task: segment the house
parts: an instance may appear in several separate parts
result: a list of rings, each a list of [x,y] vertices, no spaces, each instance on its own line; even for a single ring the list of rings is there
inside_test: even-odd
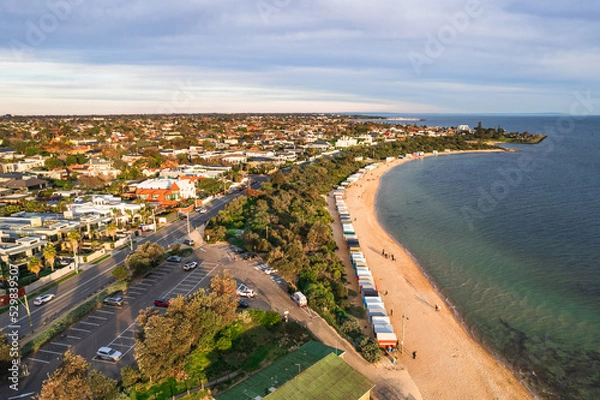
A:
[[[337,148],[345,148],[355,146],[357,145],[357,139],[344,136],[345,137],[342,137],[336,141],[335,146]]]
[[[3,183],[3,186],[10,189],[14,189],[16,191],[26,192],[39,190],[44,189],[48,187],[48,182],[44,180],[34,177],[24,176],[20,179],[12,179]]]
[[[184,199],[193,198],[197,197],[195,184],[187,180],[161,179],[150,179],[131,186],[136,186],[135,196],[145,201],[159,203],[165,206],[176,206]]]

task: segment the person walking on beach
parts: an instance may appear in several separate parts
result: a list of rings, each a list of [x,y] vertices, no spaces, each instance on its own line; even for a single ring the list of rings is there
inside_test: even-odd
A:
[[[386,255],[385,254],[385,249],[382,249],[382,256]]]
[[[413,351],[412,354],[413,359],[416,359],[417,353],[416,351]]]

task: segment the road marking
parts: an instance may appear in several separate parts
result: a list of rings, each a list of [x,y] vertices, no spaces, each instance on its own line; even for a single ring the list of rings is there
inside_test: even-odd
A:
[[[91,332],[91,330],[76,328],[71,328],[71,330],[84,332],[89,333]]]
[[[137,283],[137,285],[144,287],[150,287],[154,286],[154,284],[146,283],[142,281],[142,282]]]
[[[158,280],[160,279],[146,278],[141,282],[147,281],[152,282],[154,284],[160,281]]]
[[[207,252],[207,250],[203,249],[205,248],[200,247],[199,250],[205,252]]]
[[[71,345],[58,342],[53,342],[55,341],[51,342],[51,344],[67,347],[71,347]]]
[[[127,296],[128,295],[123,295],[123,298],[128,299],[135,299],[135,297]]]
[[[81,340],[81,337],[74,336],[70,335],[65,336],[70,339]]]
[[[96,357],[92,358],[92,361],[100,362],[113,365],[118,363],[118,361],[110,361],[102,359],[99,358],[95,356]]]
[[[115,347],[113,346],[127,347],[127,348],[131,347],[131,345],[127,345],[116,343],[112,343],[111,346]]]
[[[141,290],[141,291],[145,291],[148,289],[144,287],[134,286],[136,287],[133,287],[128,291],[135,294],[142,294],[140,293],[136,293],[136,291]],[[134,290],[131,290],[132,289]]]
[[[108,311],[99,309],[100,310],[95,310],[98,312],[106,314],[114,315],[116,313],[112,311]]]
[[[57,355],[62,355],[63,353],[47,350],[41,349],[37,350],[44,353],[47,353]]]
[[[97,323],[93,323],[84,321],[80,321],[81,324],[89,325],[94,326],[99,326],[101,325]]]
[[[35,392],[29,392],[31,393],[27,393],[15,396],[9,397],[8,400],[12,400],[23,399],[29,397],[30,397],[33,395],[35,395]]]
[[[93,318],[102,320],[106,321],[107,319],[108,318],[93,315],[89,315],[90,318]]]
[[[43,363],[48,364],[51,362],[49,361],[44,360],[33,358],[34,357],[29,357],[28,360],[33,360],[31,361],[39,362]]]

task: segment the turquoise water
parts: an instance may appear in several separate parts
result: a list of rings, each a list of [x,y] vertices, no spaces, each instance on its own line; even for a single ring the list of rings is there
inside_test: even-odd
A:
[[[510,130],[547,133],[550,137],[540,144],[512,146],[518,153],[447,155],[412,161],[390,171],[384,177],[375,203],[382,226],[409,250],[476,337],[508,364],[544,398],[600,399],[600,154],[600,117],[577,119],[572,130],[560,136],[546,127],[556,122],[557,116],[424,116],[427,120],[421,124],[453,126],[466,123],[474,127],[480,119],[487,126],[502,126]]]

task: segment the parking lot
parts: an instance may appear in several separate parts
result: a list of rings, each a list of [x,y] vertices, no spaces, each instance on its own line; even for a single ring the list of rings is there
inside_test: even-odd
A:
[[[165,262],[142,279],[132,284],[125,293],[121,294],[124,300],[122,306],[103,304],[100,308],[93,311],[36,352],[23,360],[24,370],[29,372],[45,370],[52,371],[58,363],[62,354],[71,348],[92,362],[93,367],[106,373],[114,378],[118,378],[118,371],[121,366],[134,363],[133,350],[135,343],[134,337],[137,327],[135,320],[141,308],[152,307],[155,298],[173,298],[179,296],[186,296],[207,285],[212,274],[222,265],[218,262],[202,261],[192,256],[198,263],[197,267],[190,271],[182,271],[183,262],[179,263]],[[108,346],[122,353],[122,358],[117,362],[96,357],[96,350],[103,346]]]

